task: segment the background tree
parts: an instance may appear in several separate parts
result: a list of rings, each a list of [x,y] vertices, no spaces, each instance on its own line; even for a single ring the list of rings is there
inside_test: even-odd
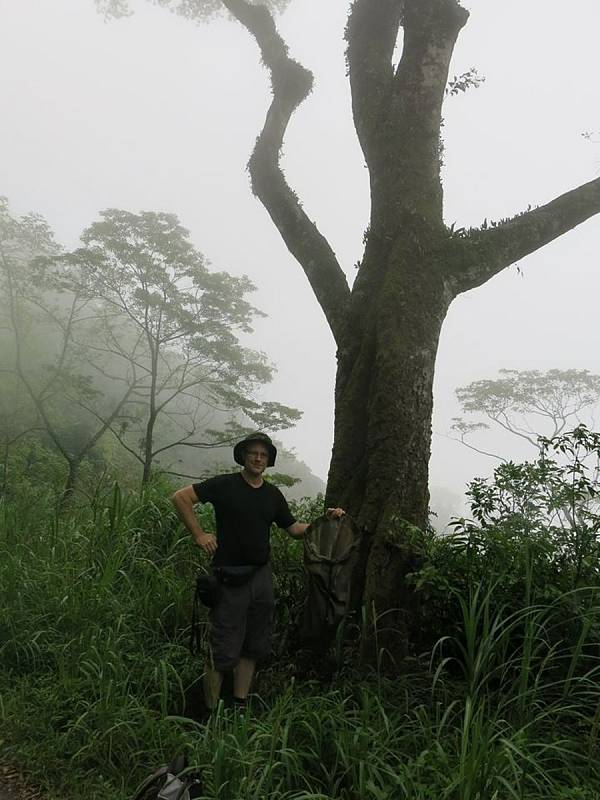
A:
[[[591,374],[588,370],[571,369],[563,370],[554,369],[543,372],[536,370],[517,371],[503,369],[497,379],[475,381],[455,391],[463,413],[486,418],[487,422],[466,420],[462,417],[455,418],[452,428],[462,443],[477,452],[505,460],[502,456],[482,449],[468,439],[474,434],[494,427],[517,437],[541,452],[543,445],[539,440],[540,436],[552,438],[584,422],[593,429],[595,423],[593,412],[600,400],[600,375]]]
[[[68,254],[65,261],[75,272],[76,292],[103,303],[109,311],[103,316],[104,336],[90,348],[102,358],[116,358],[128,363],[123,378],[128,383],[135,411],[118,425],[112,420],[108,426],[123,446],[142,463],[142,483],[148,482],[155,459],[177,448],[213,448],[217,443],[231,440],[247,430],[240,421],[243,415],[253,426],[275,431],[291,426],[301,415],[297,410],[274,402],[258,402],[253,396],[258,388],[272,379],[273,370],[263,354],[243,346],[237,336],[252,333],[251,320],[261,313],[245,299],[254,288],[248,278],[209,270],[206,260],[191,244],[188,233],[173,214],[146,212],[138,214],[110,208],[81,235],[85,247]],[[211,410],[222,420],[218,430],[207,430]]]
[[[288,247],[303,268],[328,321],[337,346],[334,446],[328,481],[327,500],[344,505],[366,530],[365,601],[380,611],[405,608],[409,602],[402,577],[414,568],[409,532],[427,522],[433,374],[441,326],[453,298],[484,283],[499,272],[600,211],[600,179],[596,179],[544,205],[508,219],[467,230],[447,226],[444,221],[440,165],[440,131],[449,64],[458,35],[470,14],[455,0],[353,0],[346,30],[348,72],[351,86],[354,123],[370,175],[371,215],[363,256],[351,289],[330,245],[304,211],[280,168],[279,159],[289,118],[312,90],[312,73],[288,56],[287,46],[277,31],[270,5],[256,5],[246,0],[222,0],[223,10],[228,10],[253,35],[271,77],[272,102],[249,164],[253,191],[264,205]],[[161,5],[198,20],[218,10],[218,3],[205,0],[157,0]],[[403,31],[402,55],[396,66],[393,61],[401,27]],[[403,612],[396,619],[402,626]]]
[[[209,270],[174,216],[146,214],[138,216],[112,210],[84,235],[88,246],[72,254],[62,254],[45,222],[37,216],[14,218],[3,200],[0,219],[0,392],[0,485],[4,493],[8,482],[10,452],[29,435],[31,440],[15,463],[56,489],[62,477],[62,504],[73,494],[82,463],[94,459],[93,473],[107,469],[111,475],[122,458],[102,440],[107,431],[143,465],[143,482],[148,482],[153,462],[166,453],[199,476],[208,466],[205,458],[191,464],[181,456],[186,449],[210,451],[254,427],[265,427],[275,432],[293,423],[300,415],[297,410],[252,396],[273,373],[264,356],[241,345],[236,334],[250,334],[250,322],[257,311],[244,298],[253,287],[248,280]],[[45,462],[53,477],[39,475]],[[51,451],[59,456],[66,470],[59,467]]]
[[[3,303],[3,372],[5,376],[1,394],[3,410],[12,402],[12,410],[4,413],[5,477],[8,463],[8,448],[29,432],[40,429],[65,462],[66,472],[61,499],[63,505],[73,493],[80,467],[113,422],[123,414],[133,387],[127,383],[107,394],[95,384],[90,369],[92,361],[91,342],[95,340],[102,312],[90,299],[73,289],[73,281],[60,270],[53,272],[44,268],[50,258],[57,258],[58,247],[46,222],[35,214],[17,219],[10,215],[7,202],[3,201],[0,211],[0,291]],[[24,409],[29,409],[27,424],[22,421]]]

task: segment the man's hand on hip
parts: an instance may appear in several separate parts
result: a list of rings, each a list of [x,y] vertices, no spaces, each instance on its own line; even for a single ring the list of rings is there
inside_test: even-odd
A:
[[[204,533],[195,540],[197,545],[201,548],[210,556],[214,555],[216,551],[218,546],[216,537],[212,534],[208,533]]]

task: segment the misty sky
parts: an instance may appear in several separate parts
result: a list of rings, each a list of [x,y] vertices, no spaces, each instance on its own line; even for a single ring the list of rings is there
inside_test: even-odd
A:
[[[256,45],[240,25],[225,19],[198,27],[140,0],[133,1],[134,16],[105,23],[89,0],[0,0],[0,95],[3,109],[0,130],[0,193],[8,196],[14,213],[43,213],[65,247],[75,246],[81,231],[106,207],[175,212],[216,268],[248,274],[259,287],[253,302],[270,316],[258,322],[252,345],[264,350],[279,368],[277,379],[264,395],[305,410],[298,428],[281,436],[315,472],[325,478],[332,443],[334,346],[323,316],[299,266],[289,254],[261,205],[252,197],[245,167],[269,103],[267,77],[258,60]],[[600,16],[599,0],[486,0],[464,2],[472,17],[459,39],[450,74],[460,74],[474,65],[487,80],[481,88],[447,100],[444,115],[446,220],[458,227],[506,217],[600,175],[600,147],[581,138],[585,130],[600,130],[600,49],[597,44]],[[471,454],[446,436],[457,407],[453,389],[472,380],[494,376],[499,368],[538,369],[577,367],[599,372],[598,323],[600,215],[453,304],[443,329],[437,369],[431,484],[460,492],[470,476],[487,473],[494,462]],[[349,91],[345,74],[343,31],[349,3],[344,0],[294,0],[279,22],[293,55],[315,72],[316,89],[293,119],[286,139],[284,165],[289,180],[352,279],[369,213],[367,174],[351,121]]]

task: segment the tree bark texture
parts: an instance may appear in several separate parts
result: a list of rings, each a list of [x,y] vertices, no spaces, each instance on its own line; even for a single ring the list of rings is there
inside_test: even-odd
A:
[[[428,520],[428,464],[430,455],[433,376],[440,330],[451,301],[462,292],[480,285],[498,272],[600,211],[600,178],[568,193],[546,205],[482,229],[453,231],[444,224],[440,161],[441,114],[452,51],[469,14],[456,0],[355,0],[351,7],[346,33],[348,66],[355,126],[369,171],[372,207],[362,262],[351,290],[330,246],[303,210],[279,166],[279,156],[288,120],[313,86],[311,73],[291,59],[268,11],[245,0],[223,0],[224,5],[254,35],[270,74],[273,100],[249,165],[253,190],[270,214],[287,245],[304,270],[329,323],[339,351],[335,396],[335,434],[326,501],[347,508],[365,531],[364,573],[355,577],[363,602],[377,614],[393,615],[394,627],[407,637],[414,603],[404,579],[419,560],[413,544],[415,529],[424,529]],[[391,61],[401,26],[404,31],[403,53],[397,67]]]

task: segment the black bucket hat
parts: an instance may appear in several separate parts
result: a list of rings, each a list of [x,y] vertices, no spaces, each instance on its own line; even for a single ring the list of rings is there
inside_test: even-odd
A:
[[[234,446],[233,453],[234,459],[237,464],[244,466],[244,453],[249,443],[254,442],[258,442],[266,446],[269,454],[267,467],[274,466],[277,454],[277,449],[273,444],[269,436],[264,433],[258,432],[248,435]]]

